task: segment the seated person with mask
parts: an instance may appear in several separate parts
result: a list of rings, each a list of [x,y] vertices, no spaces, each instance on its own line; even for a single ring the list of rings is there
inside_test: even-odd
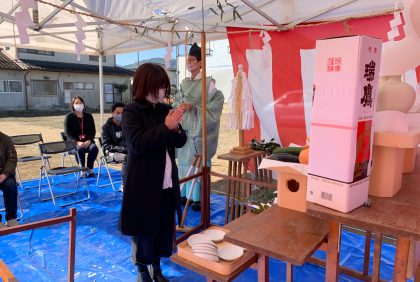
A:
[[[127,154],[127,147],[126,140],[122,133],[121,123],[122,121],[122,115],[123,109],[125,105],[121,102],[117,102],[112,105],[111,109],[112,115],[102,127],[102,132],[101,136],[102,140],[102,146],[108,162],[113,161],[118,163],[122,163],[122,176],[124,180],[124,173],[126,164]]]

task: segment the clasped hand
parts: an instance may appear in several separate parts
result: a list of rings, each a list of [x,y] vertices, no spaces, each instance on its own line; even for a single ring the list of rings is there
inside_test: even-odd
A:
[[[180,107],[179,107],[174,111],[172,108],[169,112],[165,119],[165,124],[169,130],[176,130],[183,117],[184,111],[184,109]]]
[[[89,140],[85,141],[77,141],[77,145],[80,147],[86,148],[89,147],[90,143],[91,145],[91,141]]]

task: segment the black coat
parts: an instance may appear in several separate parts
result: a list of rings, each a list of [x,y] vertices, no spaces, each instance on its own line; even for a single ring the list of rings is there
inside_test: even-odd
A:
[[[82,133],[81,125],[75,113],[71,112],[65,116],[64,123],[64,132],[68,140],[75,141],[81,141],[79,137]],[[95,143],[94,139],[96,132],[95,125],[93,117],[90,113],[83,112],[83,132],[87,138],[86,140],[90,140],[93,143]]]
[[[127,154],[127,150],[125,142],[125,137],[123,134],[122,139],[120,143],[117,138],[113,123],[113,119],[112,117],[107,120],[107,121],[102,127],[101,140],[102,138],[102,148],[104,151],[113,152],[117,152]]]
[[[119,224],[119,228],[123,234],[133,236],[157,236],[161,209],[161,200],[167,149],[172,162],[172,179],[175,198],[174,199],[179,221],[181,217],[180,190],[178,170],[175,160],[175,148],[180,148],[185,144],[187,139],[185,132],[181,127],[180,132],[170,131],[164,123],[165,119],[171,107],[161,103],[154,105],[146,101],[135,101],[124,108],[123,114],[122,129],[127,141],[128,151],[128,156],[124,182],[124,190]]]

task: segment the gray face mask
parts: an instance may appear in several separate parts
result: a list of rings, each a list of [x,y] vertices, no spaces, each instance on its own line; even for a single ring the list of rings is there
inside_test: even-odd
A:
[[[117,114],[113,114],[113,117],[114,121],[118,122],[119,124],[122,120],[122,115]]]

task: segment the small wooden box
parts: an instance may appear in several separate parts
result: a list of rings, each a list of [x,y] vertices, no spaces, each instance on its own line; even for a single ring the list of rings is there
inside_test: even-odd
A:
[[[307,187],[307,165],[302,164],[277,161],[264,158],[259,167],[261,169],[269,169],[278,172],[277,188],[278,206],[302,212],[306,212],[307,200],[306,201]]]
[[[184,259],[192,262],[205,268],[211,269],[213,271],[223,275],[229,275],[235,271],[244,264],[248,262],[255,254],[255,253],[245,250],[244,254],[239,258],[233,261],[225,261],[221,259],[217,262],[209,261],[201,258],[193,254],[192,250],[186,240],[178,245],[178,256]],[[231,245],[230,243],[223,241],[216,243],[218,248],[222,247],[226,245]],[[225,232],[229,232],[228,230],[217,226],[213,226],[208,229],[217,229],[221,230]]]

